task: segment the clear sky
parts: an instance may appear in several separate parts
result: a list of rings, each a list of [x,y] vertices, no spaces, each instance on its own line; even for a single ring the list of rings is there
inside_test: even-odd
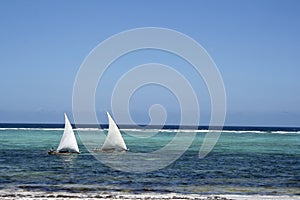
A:
[[[150,1],[57,1],[31,1],[0,0],[0,123],[11,122],[38,122],[63,123],[63,112],[72,113],[72,91],[77,72],[84,59],[92,49],[102,41],[116,33],[137,27],[162,27],[177,30],[193,38],[205,48],[217,65],[224,81],[227,97],[227,110],[226,125],[300,126],[300,0],[249,0],[241,1],[237,0],[217,1],[162,1],[158,0]],[[133,115],[138,123],[148,123],[147,110],[151,104],[161,102],[166,105],[169,114],[168,123],[176,123],[178,108],[178,104],[172,95],[158,87],[150,86],[137,92],[132,100]],[[192,73],[186,72],[186,76],[197,91],[198,98],[202,99],[203,118],[200,124],[207,124],[209,113],[209,98],[201,95],[201,84],[194,80]],[[101,119],[103,111],[111,109],[109,102],[101,99],[108,99],[109,90],[113,87],[107,83],[108,87],[100,87],[96,97],[97,107]],[[176,62],[176,58],[150,51],[140,53],[145,62],[150,62],[162,60],[170,65],[180,65],[180,61]],[[113,75],[123,72],[117,67],[111,69]]]

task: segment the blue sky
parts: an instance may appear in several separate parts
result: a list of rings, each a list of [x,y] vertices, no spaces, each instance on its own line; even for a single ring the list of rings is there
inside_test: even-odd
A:
[[[84,59],[92,49],[102,41],[115,34],[129,29],[143,27],[162,27],[177,30],[193,38],[206,49],[218,67],[225,85],[227,97],[227,110],[226,125],[300,126],[300,83],[299,79],[300,69],[300,2],[296,0],[280,1],[276,0],[216,1],[27,1],[1,0],[0,5],[0,122],[38,122],[63,123],[63,112],[72,113],[72,91],[77,72]],[[165,104],[169,114],[168,123],[178,123],[178,104],[172,95],[158,87],[150,86],[137,92],[132,100],[132,114],[137,123],[148,123],[149,119],[146,111],[151,104],[160,103]],[[198,98],[201,99],[202,119],[201,124],[207,124],[209,117],[209,99],[201,80],[197,80],[190,71],[182,67],[182,72],[195,88]],[[167,63],[180,69],[180,62],[168,55],[161,55],[157,52],[140,52],[138,63],[157,62]],[[113,86],[113,82],[108,81],[105,87],[99,87],[96,98],[100,121],[104,118],[104,110],[110,110],[109,97],[109,91]],[[122,70],[115,64],[115,68],[111,68],[111,74],[121,75]],[[124,61],[129,67],[134,62]],[[158,92],[164,95],[157,96]]]

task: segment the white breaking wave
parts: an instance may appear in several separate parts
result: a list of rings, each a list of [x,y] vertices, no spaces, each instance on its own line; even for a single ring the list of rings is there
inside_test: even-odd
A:
[[[51,131],[64,130],[64,128],[0,128],[0,132],[2,130],[18,130],[33,131]]]
[[[168,199],[183,199],[187,200],[198,199],[225,199],[248,200],[248,199],[255,200],[262,200],[260,199],[269,200],[279,199],[284,200],[300,200],[300,196],[290,195],[242,195],[220,194],[216,195],[212,194],[203,195],[199,194],[184,194],[172,192],[168,193],[163,193],[147,192],[139,194],[123,192],[103,192],[91,193],[87,192],[83,193],[59,192],[54,192],[48,193],[50,192],[36,191],[26,191],[20,190],[16,191],[11,189],[0,190],[0,197],[7,200],[24,199],[33,199],[37,200],[50,199],[72,199],[76,200],[87,199],[129,199],[133,200],[138,199],[149,199],[153,200]]]
[[[249,131],[251,130],[247,131],[248,130],[243,131],[227,130],[223,130],[222,133],[228,133],[243,134],[247,133],[262,134],[300,134],[300,131]]]
[[[97,128],[77,128],[72,130],[81,131],[94,131],[103,130],[105,129]]]
[[[147,133],[147,132],[151,133],[155,132],[170,133],[175,133],[179,132],[186,133],[204,133],[215,132],[217,131],[215,130],[202,130],[182,129],[129,129],[123,128],[125,129],[120,129],[121,131],[126,132],[142,132]],[[243,134],[247,133],[260,134],[300,134],[300,131],[268,131],[248,130],[222,130],[220,131],[225,134],[228,133]],[[60,131],[65,129],[63,128],[0,128],[0,131],[12,130],[33,131]],[[85,132],[94,131],[108,131],[107,127],[106,129],[100,128],[75,128],[74,131],[87,131]],[[218,133],[220,130],[217,130]]]

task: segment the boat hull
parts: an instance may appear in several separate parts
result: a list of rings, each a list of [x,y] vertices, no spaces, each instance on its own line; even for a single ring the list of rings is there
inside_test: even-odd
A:
[[[114,148],[110,149],[93,149],[93,152],[100,152],[107,153],[122,152],[126,152],[129,150],[127,149],[117,149]]]
[[[80,154],[80,152],[55,152],[57,151],[50,152],[49,150],[48,155],[65,155],[76,154]]]

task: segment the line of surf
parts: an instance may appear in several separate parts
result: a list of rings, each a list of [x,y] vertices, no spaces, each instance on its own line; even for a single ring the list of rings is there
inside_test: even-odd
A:
[[[220,130],[201,130],[181,129],[123,129],[125,128],[121,129],[120,130],[126,133],[127,132],[139,132],[148,133],[152,132],[169,133],[179,133],[177,132],[186,133],[206,133],[220,131]],[[221,130],[221,132],[225,134],[227,133],[238,134],[289,134],[300,134],[300,131],[263,131],[243,130],[244,131],[236,130]],[[62,128],[0,128],[0,131],[8,131],[6,130],[15,131],[21,131],[19,130],[26,131],[58,131],[65,130]],[[76,128],[73,130],[78,131],[84,132],[93,131],[107,131],[106,127],[105,129],[99,128]]]

